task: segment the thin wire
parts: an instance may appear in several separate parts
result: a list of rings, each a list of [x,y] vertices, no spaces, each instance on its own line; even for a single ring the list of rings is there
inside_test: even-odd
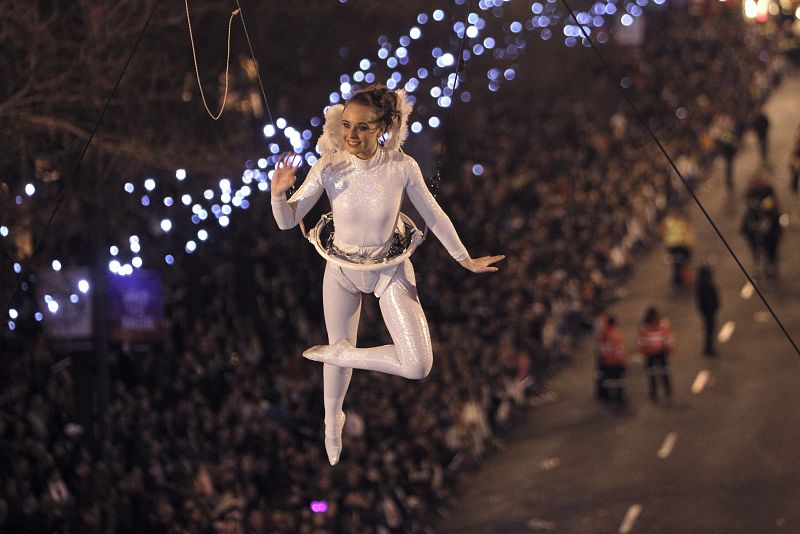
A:
[[[14,287],[9,295],[4,309],[8,310],[24,278],[29,271],[33,260],[45,239],[49,229],[65,197],[81,163],[116,93],[124,75],[127,70],[160,1],[155,0],[152,8],[142,28],[107,100],[98,118],[83,147],[79,156],[66,180],[63,188],[55,206],[42,232],[33,249],[32,253],[21,272]]]
[[[466,29],[469,15],[471,12],[474,0],[471,0],[467,7],[467,14],[465,17],[464,27],[458,53],[458,57],[454,71],[447,79],[447,85],[451,90],[451,99],[455,94],[455,90],[458,84],[459,77],[463,72],[465,64],[464,53],[465,43],[467,35]],[[439,172],[446,142],[446,137],[442,141],[437,161],[436,172],[435,179],[439,177]],[[453,103],[449,106],[445,118],[445,124],[449,124],[449,120],[452,113]],[[450,88],[450,80],[451,76],[453,80],[453,84]]]
[[[258,62],[255,56],[254,52],[247,28],[242,8],[239,0],[236,0],[237,6],[237,11],[240,16],[251,56],[255,68],[258,81],[269,119],[270,123],[274,125],[274,120],[270,108],[258,66]],[[299,229],[304,237],[307,237],[307,234],[304,222],[302,219],[299,223]],[[292,190],[290,189],[289,193],[291,194]]]
[[[608,64],[578,19],[566,0],[561,0],[570,14],[575,24],[579,26],[581,32],[609,74],[616,85],[620,90],[637,117],[652,138],[679,178],[701,211],[755,291],[797,354],[800,356],[800,349],[775,312],[722,233],[695,193],[688,185],[687,181],[678,169],[672,158],[659,140],[647,121],[638,109],[630,96],[621,83],[620,79]]]
[[[195,70],[202,101],[206,110],[213,120],[217,120],[222,116],[227,98],[229,82],[229,72],[232,24],[234,17],[239,14],[240,10],[233,11],[229,18],[228,26],[227,49],[225,75],[225,85],[223,99],[218,113],[214,114],[210,109],[207,103],[200,76],[192,27],[188,0],[185,0],[185,8]]]
[[[455,90],[458,84],[458,80],[463,72],[465,65],[464,52],[467,33],[466,32],[469,15],[472,11],[474,0],[470,0],[468,5],[464,23],[464,27],[458,53],[458,56],[454,72],[449,75],[446,82],[447,87],[451,89],[451,105],[449,106],[444,118],[444,124],[449,126],[453,105],[452,99],[455,95]],[[446,143],[447,136],[444,136],[440,145],[440,150],[437,158],[435,174],[431,181],[430,186],[431,192],[434,198],[436,198],[441,180],[440,172],[442,159]],[[426,223],[423,230],[423,240],[427,237],[429,228]],[[451,76],[453,81],[450,88],[450,80]]]
[[[254,51],[251,42],[245,21],[244,14],[240,4],[239,0],[236,0],[239,15],[241,19],[251,56],[253,60],[256,73],[259,84],[265,104],[267,113],[271,124],[275,124],[272,116],[262,80],[260,74],[260,70],[258,67],[258,62],[255,57]]]

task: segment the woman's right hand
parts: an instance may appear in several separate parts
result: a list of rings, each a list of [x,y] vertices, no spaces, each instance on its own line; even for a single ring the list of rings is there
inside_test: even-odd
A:
[[[297,159],[301,156],[293,153],[289,153],[280,155],[271,179],[271,195],[277,197],[284,195],[294,184],[296,180],[295,172]]]

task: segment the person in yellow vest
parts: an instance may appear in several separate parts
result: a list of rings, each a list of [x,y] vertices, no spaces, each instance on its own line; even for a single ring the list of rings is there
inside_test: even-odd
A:
[[[671,207],[661,224],[662,241],[670,256],[673,268],[672,284],[675,288],[691,283],[690,266],[694,242],[694,235],[688,220],[677,210]]]

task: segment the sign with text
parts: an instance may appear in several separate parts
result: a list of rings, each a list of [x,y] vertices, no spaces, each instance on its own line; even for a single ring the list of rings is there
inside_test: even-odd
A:
[[[108,314],[111,339],[118,342],[158,342],[162,340],[164,323],[164,298],[161,278],[158,271],[140,269],[132,271],[132,274],[123,276],[109,273],[108,282]]]

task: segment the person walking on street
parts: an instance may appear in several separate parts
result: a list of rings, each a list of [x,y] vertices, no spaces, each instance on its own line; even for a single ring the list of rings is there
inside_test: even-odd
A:
[[[713,271],[709,262],[704,262],[698,269],[698,274],[695,289],[697,305],[703,320],[704,328],[704,349],[703,351],[706,356],[712,356],[716,354],[714,346],[714,336],[716,320],[716,315],[720,305],[719,298],[719,293],[713,278]]]
[[[778,249],[783,230],[780,223],[780,208],[774,188],[769,182],[760,175],[756,175],[751,181],[745,196],[746,207],[740,228],[741,232],[745,237],[751,250],[754,264],[758,268],[761,262],[762,254],[766,257],[766,264],[763,269],[768,278],[777,278]]]
[[[738,149],[738,140],[736,132],[736,124],[733,118],[727,113],[721,113],[716,116],[711,127],[715,141],[717,153],[723,157],[725,166],[724,174],[726,186],[729,192],[733,192],[734,188],[733,166],[736,153]]]
[[[789,163],[790,177],[791,175],[790,187],[792,195],[797,198],[800,186],[800,128],[798,128],[794,148],[790,156]]]
[[[770,123],[768,118],[764,112],[763,108],[759,108],[755,114],[751,123],[753,130],[758,138],[762,166],[768,164],[768,136]]]
[[[627,356],[622,335],[617,325],[616,316],[608,315],[598,337],[598,395],[602,401],[614,402],[623,407],[626,403],[624,383]]]
[[[650,397],[653,402],[658,401],[658,386],[659,380],[663,386],[664,395],[667,400],[671,399],[672,387],[668,367],[668,359],[674,347],[675,338],[667,319],[662,317],[655,307],[649,307],[646,312],[638,333],[638,348],[645,358],[646,372],[649,378],[650,386]]]

